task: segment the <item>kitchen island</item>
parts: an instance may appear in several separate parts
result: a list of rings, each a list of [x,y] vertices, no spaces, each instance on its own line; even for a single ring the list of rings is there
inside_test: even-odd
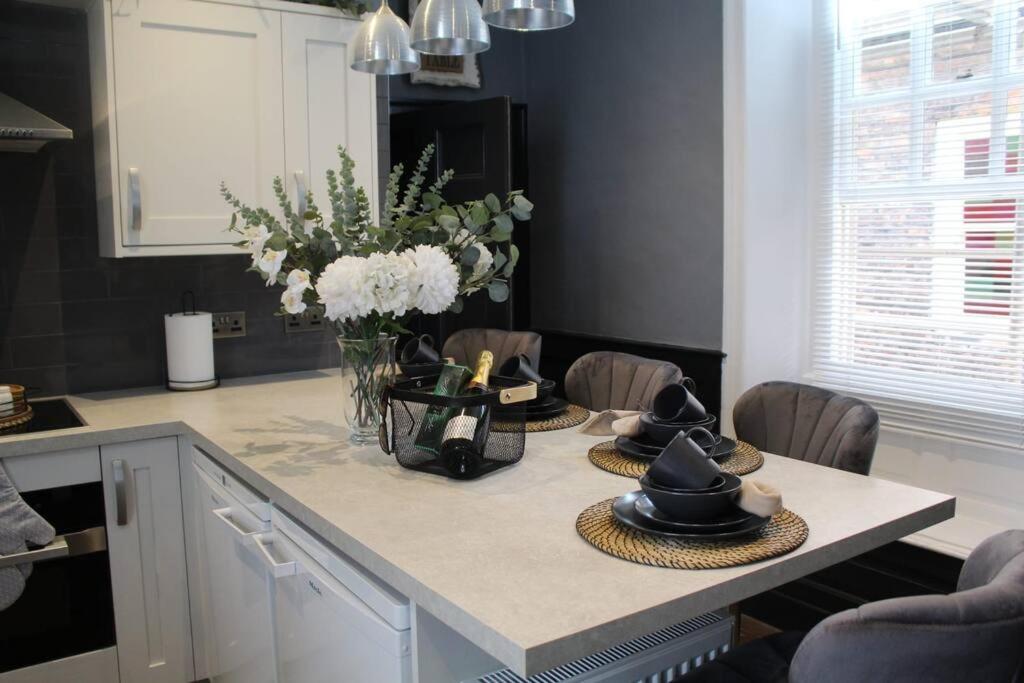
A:
[[[574,524],[578,513],[591,504],[638,488],[633,481],[597,469],[586,458],[588,447],[607,438],[584,436],[574,429],[528,435],[526,457],[517,465],[476,481],[454,481],[406,470],[377,448],[351,446],[342,427],[339,378],[332,372],[309,372],[232,381],[207,392],[173,393],[158,388],[68,397],[88,426],[49,434],[13,436],[0,440],[0,458],[168,436],[183,437],[350,558],[409,598],[421,619],[436,619],[485,654],[521,675],[528,676],[757,594],[950,518],[956,501],[947,495],[766,454],[765,467],[750,476],[779,485],[788,508],[802,516],[811,528],[807,542],[789,555],[742,567],[695,571],[658,568],[631,563],[601,553],[577,536]]]

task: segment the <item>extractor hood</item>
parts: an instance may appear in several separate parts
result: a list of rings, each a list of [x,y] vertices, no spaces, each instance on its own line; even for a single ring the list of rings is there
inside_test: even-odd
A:
[[[50,140],[69,140],[73,138],[73,131],[10,97],[0,93],[0,151],[27,152],[35,152]]]

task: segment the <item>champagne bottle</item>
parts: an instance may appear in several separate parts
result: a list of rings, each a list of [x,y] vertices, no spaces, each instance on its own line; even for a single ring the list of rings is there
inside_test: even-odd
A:
[[[425,412],[414,443],[415,447],[439,455],[444,429],[457,410],[435,405],[430,405]],[[435,385],[433,393],[438,396],[457,396],[472,376],[471,372],[467,367],[449,362],[442,370]]]
[[[457,409],[446,425],[441,442],[440,458],[442,463],[451,474],[458,477],[472,477],[480,467],[489,431],[490,411],[488,404],[479,404]],[[494,360],[492,352],[484,350],[480,354],[474,375],[459,396],[469,396],[483,394],[489,392],[488,382]]]

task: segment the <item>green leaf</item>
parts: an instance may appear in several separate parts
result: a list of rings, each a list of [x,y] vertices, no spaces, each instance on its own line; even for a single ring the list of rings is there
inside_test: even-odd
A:
[[[427,192],[422,195],[422,200],[423,204],[427,209],[431,210],[439,208],[441,206],[442,200],[441,196],[432,192]]]
[[[316,220],[318,217],[318,212],[311,210],[307,210],[303,215],[304,220]]]
[[[492,192],[485,197],[484,202],[485,206],[494,214],[501,213],[501,204],[498,198]]]
[[[494,280],[488,286],[488,293],[490,298],[493,302],[500,303],[507,301],[509,294],[509,288],[507,282],[500,280]]]
[[[463,265],[472,267],[477,263],[480,257],[480,250],[475,246],[472,245],[463,251],[460,261]]]
[[[508,260],[508,259],[504,253],[498,250],[494,255],[494,259],[492,267],[496,271],[503,267]]]
[[[514,244],[510,244],[510,252],[509,261],[510,265],[514,267],[518,263],[520,255],[519,248]],[[497,259],[494,260],[497,261]]]
[[[534,208],[534,204],[528,200],[524,195],[517,195],[513,197],[513,206],[521,211],[530,212]]]
[[[470,216],[475,224],[479,226],[485,224],[491,218],[485,206],[480,203],[475,203],[470,210]]]
[[[285,250],[287,247],[287,238],[284,233],[275,232],[266,242],[266,247],[278,251]]]
[[[460,220],[455,216],[444,214],[437,217],[437,224],[450,233],[454,233],[460,228]]]
[[[512,220],[508,214],[503,213],[496,215],[493,219],[496,227],[500,228],[502,231],[511,232],[513,231],[514,225]]]
[[[460,297],[456,297],[455,299],[447,311],[454,314],[458,314],[462,312],[464,307],[464,300]]]
[[[490,237],[496,242],[501,242],[508,241],[511,237],[512,234],[511,231],[502,230],[502,229],[496,226],[490,232]]]

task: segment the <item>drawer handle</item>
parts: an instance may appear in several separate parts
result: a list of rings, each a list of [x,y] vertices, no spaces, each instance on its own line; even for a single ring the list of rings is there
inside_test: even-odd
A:
[[[299,170],[294,173],[297,191],[297,212],[299,220],[303,225],[305,222],[305,215],[308,207],[307,202],[307,189],[303,171]]]
[[[116,522],[118,526],[126,526],[128,522],[127,482],[126,484],[124,461],[120,459],[116,459],[111,462],[114,487],[116,515]]]
[[[131,226],[134,231],[141,231],[142,227],[142,208],[139,173],[139,169],[133,167],[129,169],[129,194]]]
[[[297,565],[296,561],[278,562],[272,557],[268,548],[268,534],[260,534],[255,537],[256,541],[256,546],[269,571],[274,578],[279,578],[294,575],[298,573]]]
[[[107,547],[107,539],[105,529],[101,527],[93,527],[81,531],[55,537],[51,543],[43,547],[13,554],[0,556],[0,569],[27,563],[33,563],[106,551]]]
[[[212,510],[213,514],[239,537],[243,539],[252,538],[257,532],[255,531],[251,532],[247,531],[238,525],[231,516],[232,511],[230,507],[225,507]]]

